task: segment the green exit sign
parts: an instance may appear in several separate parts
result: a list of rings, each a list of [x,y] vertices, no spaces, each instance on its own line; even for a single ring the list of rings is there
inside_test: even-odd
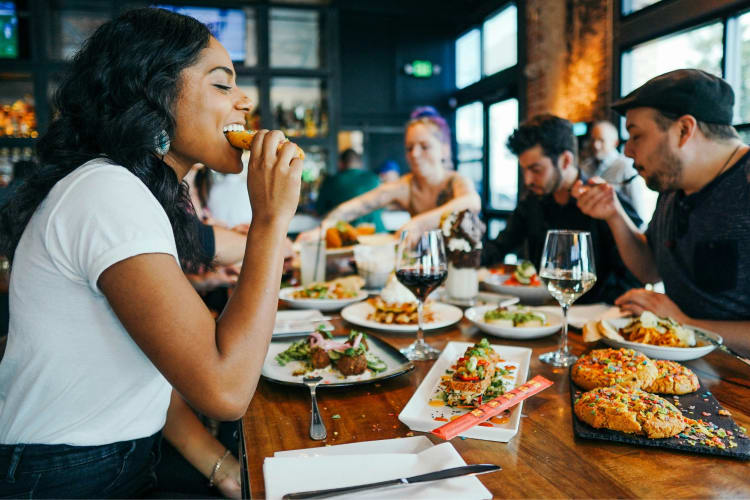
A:
[[[440,73],[441,69],[439,65],[434,65],[431,61],[425,60],[413,60],[413,61],[404,65],[404,72],[408,75],[417,78],[429,78]]]
[[[412,76],[420,78],[430,78],[433,74],[433,67],[432,62],[424,60],[415,60],[411,63],[412,67]]]

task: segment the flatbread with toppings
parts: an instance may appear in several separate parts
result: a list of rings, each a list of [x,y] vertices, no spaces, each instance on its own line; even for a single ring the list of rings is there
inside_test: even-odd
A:
[[[680,411],[671,403],[663,398],[638,389],[627,388],[620,386],[599,388],[584,393],[574,402],[574,412],[579,419],[596,428],[605,428],[626,433],[642,435],[648,438],[668,438],[678,434],[686,427],[686,422]]]
[[[627,387],[640,389],[652,383],[657,377],[658,372],[655,363],[643,354],[632,349],[598,349],[581,356],[571,368],[571,377],[577,385],[587,390],[599,387],[606,387],[617,384]]]
[[[658,372],[657,378],[652,383],[647,385],[643,389],[649,392],[664,394],[673,394],[680,395],[693,392],[699,390],[699,380],[693,371],[677,362],[664,360],[655,360],[655,362]]]

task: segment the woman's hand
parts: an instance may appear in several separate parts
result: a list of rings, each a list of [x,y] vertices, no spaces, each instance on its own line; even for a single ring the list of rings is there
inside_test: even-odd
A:
[[[423,226],[422,221],[419,217],[413,217],[399,228],[395,233],[397,241],[401,241],[402,235],[405,234],[408,239],[408,243],[414,243],[425,230]]]
[[[253,220],[262,221],[281,220],[288,224],[296,210],[299,199],[301,184],[301,174],[303,161],[296,157],[296,145],[290,142],[285,143],[277,155],[277,146],[285,139],[282,132],[276,131],[261,130],[255,135],[250,149],[251,153],[248,168],[248,187],[253,215]]]
[[[615,300],[615,304],[623,310],[639,316],[643,311],[649,311],[661,317],[670,317],[681,323],[688,322],[689,318],[667,295],[660,293],[644,289],[631,289]]]
[[[214,480],[214,484],[224,497],[228,498],[237,499],[241,498],[242,491],[241,488],[241,469],[238,460],[231,454],[225,458],[215,476]]]

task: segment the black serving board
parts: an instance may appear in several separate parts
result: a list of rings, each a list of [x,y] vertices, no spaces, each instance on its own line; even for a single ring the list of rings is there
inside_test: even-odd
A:
[[[579,438],[609,441],[644,446],[678,450],[687,452],[732,457],[750,461],[750,438],[740,429],[731,416],[723,416],[717,412],[723,408],[712,394],[702,386],[696,392],[680,396],[660,395],[677,406],[686,417],[696,420],[702,420],[707,423],[711,422],[720,428],[733,433],[733,440],[738,446],[729,448],[729,435],[721,440],[727,445],[724,449],[714,446],[705,445],[696,440],[694,445],[689,444],[692,440],[681,435],[670,438],[652,439],[645,437],[607,429],[596,429],[578,419],[573,410],[573,406],[577,395],[587,391],[575,385],[571,377],[570,384],[571,410],[574,435]]]

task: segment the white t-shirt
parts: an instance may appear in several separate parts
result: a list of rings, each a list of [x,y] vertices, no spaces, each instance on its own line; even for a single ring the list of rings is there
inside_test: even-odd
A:
[[[129,171],[104,159],[95,159],[83,165],[57,183],[37,209],[25,229],[15,253],[9,287],[10,321],[7,349],[0,365],[0,443],[97,445],[146,437],[160,430],[165,422],[171,387],[126,331],[96,284],[100,274],[110,266],[131,256],[147,253],[166,253],[178,260],[174,236],[166,213],[145,185]]]

